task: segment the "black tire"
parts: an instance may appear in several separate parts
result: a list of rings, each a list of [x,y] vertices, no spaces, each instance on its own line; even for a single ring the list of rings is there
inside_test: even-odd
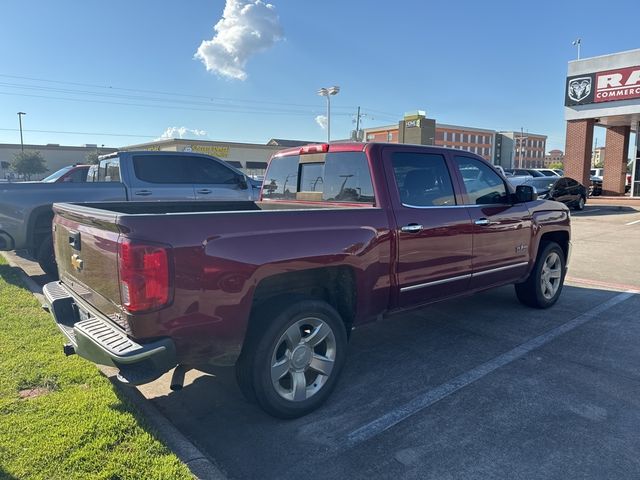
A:
[[[575,210],[580,211],[584,210],[585,207],[586,199],[584,196],[580,196],[580,197],[577,203],[576,201],[575,208]]]
[[[44,272],[55,279],[58,279],[58,271],[54,253],[52,235],[47,235],[37,249],[36,260]]]
[[[530,307],[543,309],[551,307],[558,299],[561,293],[564,281],[566,260],[562,249],[556,242],[546,242],[541,244],[533,270],[525,282],[514,285],[517,297],[522,304]],[[545,262],[555,259],[554,254],[557,255],[558,267],[560,275],[557,279],[547,277],[547,281],[556,286],[554,280],[559,281],[553,293],[546,286],[543,291],[543,283],[542,279],[545,266]],[[557,270],[553,267],[552,271]]]
[[[258,308],[252,316],[252,321],[241,356],[236,365],[236,376],[241,390],[249,401],[255,401],[270,415],[280,418],[296,418],[307,414],[318,408],[328,398],[335,386],[346,358],[347,340],[345,324],[335,309],[323,301],[292,295]],[[327,375],[319,374],[312,365],[317,359],[322,361],[317,365],[331,365]],[[287,336],[287,332],[298,331],[301,340],[297,343],[290,343],[291,337]],[[277,379],[279,374],[271,366],[287,364],[278,380],[272,380],[273,374]],[[317,339],[324,338],[317,345],[313,346],[313,337]],[[299,399],[292,398],[299,393]],[[298,390],[295,385],[302,385]]]

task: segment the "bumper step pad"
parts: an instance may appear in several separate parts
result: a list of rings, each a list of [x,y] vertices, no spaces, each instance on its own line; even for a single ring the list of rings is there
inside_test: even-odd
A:
[[[126,333],[105,319],[94,316],[81,320],[76,303],[70,293],[58,282],[51,282],[43,287],[43,293],[50,307],[49,308],[59,328],[70,341],[78,355],[97,364],[116,367],[120,369],[119,377],[122,381],[136,385],[150,382],[176,365],[175,344],[168,338],[162,338],[142,345],[128,337]]]

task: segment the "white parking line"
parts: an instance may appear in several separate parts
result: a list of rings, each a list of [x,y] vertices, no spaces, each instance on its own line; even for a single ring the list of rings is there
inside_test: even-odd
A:
[[[640,220],[635,220],[637,221],[634,221],[624,224],[628,226],[628,225],[632,225],[635,224],[640,223]]]
[[[368,440],[382,433],[398,424],[404,420],[491,373],[501,367],[507,365],[530,352],[544,345],[558,337],[584,324],[609,309],[633,296],[633,292],[624,292],[619,294],[600,305],[549,331],[524,343],[517,347],[473,369],[466,372],[439,386],[420,395],[407,403],[360,427],[348,434],[343,445],[348,448]]]

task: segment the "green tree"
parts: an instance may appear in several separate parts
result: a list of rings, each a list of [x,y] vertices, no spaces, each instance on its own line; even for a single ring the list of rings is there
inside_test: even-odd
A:
[[[11,166],[12,170],[17,173],[24,175],[27,180],[31,180],[31,175],[35,175],[45,173],[48,169],[46,168],[44,159],[39,151],[25,151],[15,154]]]
[[[85,163],[91,165],[98,164],[98,153],[96,152],[89,152],[85,157]]]
[[[564,168],[564,166],[562,162],[551,162],[547,168],[554,169],[558,169],[563,170]]]

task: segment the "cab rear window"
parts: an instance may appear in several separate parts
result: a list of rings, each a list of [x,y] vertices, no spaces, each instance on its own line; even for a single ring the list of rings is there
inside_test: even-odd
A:
[[[330,152],[325,154],[299,155],[276,157],[272,160],[266,173],[263,188],[263,199],[279,199],[332,202],[359,203],[374,203],[374,193],[368,164],[366,156],[363,152]]]

